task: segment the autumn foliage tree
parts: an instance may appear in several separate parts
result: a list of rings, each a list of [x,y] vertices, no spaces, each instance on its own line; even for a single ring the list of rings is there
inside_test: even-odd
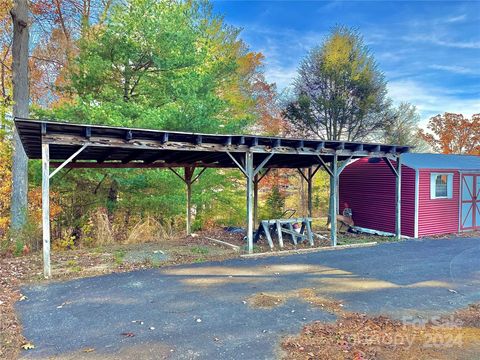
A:
[[[383,73],[379,70],[375,61],[361,36],[354,30],[343,27],[336,27],[321,45],[311,50],[299,66],[298,75],[295,80],[294,87],[295,99],[286,106],[285,115],[300,135],[324,139],[356,141],[366,139],[372,132],[381,128],[383,121],[382,109],[385,103],[386,85]]]
[[[462,114],[446,113],[443,115],[438,115],[431,118],[427,126],[429,133],[422,130],[419,131],[420,136],[436,151],[446,154],[463,154],[480,155],[480,114],[474,114],[471,119],[465,118]]]

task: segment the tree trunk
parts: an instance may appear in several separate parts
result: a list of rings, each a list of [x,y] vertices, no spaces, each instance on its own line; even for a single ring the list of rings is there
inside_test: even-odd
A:
[[[12,66],[13,99],[14,103],[13,108],[13,117],[28,118],[29,110],[28,58],[29,33],[28,14],[28,4],[27,0],[14,0],[14,6],[11,12],[13,23]],[[15,127],[14,126],[13,140],[12,192],[11,205],[11,223],[12,229],[17,230],[22,228],[26,221],[28,182],[28,160]]]

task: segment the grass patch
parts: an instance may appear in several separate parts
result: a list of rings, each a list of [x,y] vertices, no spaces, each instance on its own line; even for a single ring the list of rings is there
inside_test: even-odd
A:
[[[390,242],[399,241],[393,236],[383,236],[373,235],[361,234],[339,233],[337,243],[339,245],[345,245],[360,244],[372,242],[382,243],[386,242]]]
[[[209,249],[205,247],[195,246],[190,249],[190,250],[192,253],[197,254],[205,255],[209,253]]]
[[[78,263],[76,260],[72,259],[71,259],[67,261],[66,264],[67,267],[70,272],[81,272],[82,270],[81,265],[80,267]]]
[[[113,255],[114,260],[115,264],[119,265],[123,264],[124,259],[126,254],[126,251],[122,249],[118,249],[117,251],[116,249]]]

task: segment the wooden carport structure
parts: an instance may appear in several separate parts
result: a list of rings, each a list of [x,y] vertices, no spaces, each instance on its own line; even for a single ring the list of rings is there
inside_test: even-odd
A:
[[[209,134],[104,126],[15,118],[15,124],[28,158],[42,160],[42,206],[44,273],[45,277],[51,277],[50,260],[50,218],[49,195],[50,179],[63,168],[165,168],[170,169],[185,182],[187,190],[187,232],[190,233],[191,215],[191,185],[206,168],[239,168],[246,177],[247,235],[249,252],[253,252],[253,238],[257,199],[258,184],[268,170],[276,168],[298,169],[308,184],[308,195],[309,215],[312,216],[312,180],[316,172],[321,168],[325,169],[330,176],[330,218],[335,219],[338,209],[338,179],[341,172],[352,159],[364,157],[373,157],[382,158],[389,166],[396,176],[396,236],[400,237],[400,225],[401,167],[400,154],[410,150],[407,146],[340,141],[301,139],[247,135],[231,135]],[[331,244],[336,247],[337,237],[336,221],[331,221]],[[184,168],[183,177],[176,169]],[[197,167],[200,171],[195,175]]]

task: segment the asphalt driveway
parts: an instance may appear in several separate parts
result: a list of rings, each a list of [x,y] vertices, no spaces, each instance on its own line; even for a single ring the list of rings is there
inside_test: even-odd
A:
[[[371,247],[255,259],[238,259],[214,263],[206,263],[109,275],[51,284],[25,287],[22,292],[28,299],[17,304],[26,339],[35,344],[35,349],[22,354],[25,358],[160,359],[274,359],[279,357],[278,347],[282,336],[299,332],[303,324],[316,320],[334,321],[336,317],[299,299],[290,299],[283,305],[269,309],[252,308],[243,301],[253,294],[264,292],[281,292],[304,288],[314,288],[322,294],[339,299],[347,310],[388,315],[400,319],[413,316],[427,317],[442,314],[480,300],[480,239],[404,241]]]

